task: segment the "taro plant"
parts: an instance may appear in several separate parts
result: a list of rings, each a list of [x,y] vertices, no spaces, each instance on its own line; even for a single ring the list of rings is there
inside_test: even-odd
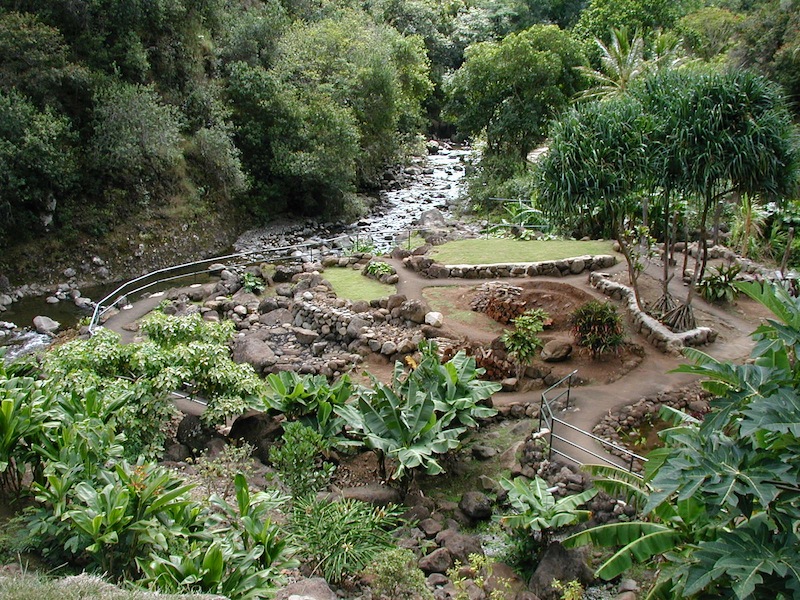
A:
[[[364,274],[378,279],[385,275],[391,275],[395,273],[395,269],[389,264],[385,262],[372,260],[363,269]]]
[[[348,577],[360,573],[379,553],[394,547],[395,543],[392,533],[400,524],[400,510],[391,505],[387,507],[375,507],[360,501],[349,499],[334,502],[306,497],[295,502],[291,516],[290,528],[297,546],[302,549],[303,559],[310,568],[312,575],[320,575],[330,582],[338,584]]]
[[[530,309],[513,319],[514,330],[505,332],[502,337],[504,345],[516,364],[518,377],[522,377],[525,368],[535,356],[537,351],[542,347],[542,341],[537,335],[544,330],[544,323],[549,319],[549,315],[541,309]]]
[[[615,307],[611,303],[593,300],[576,309],[571,315],[572,332],[578,345],[588,349],[592,357],[596,357],[604,353],[617,350],[624,342],[624,329],[622,320]]]
[[[322,489],[328,484],[335,470],[335,465],[322,459],[323,454],[328,448],[327,442],[318,432],[298,422],[292,422],[285,425],[281,446],[271,448],[269,456],[270,460],[280,475],[283,482],[290,488],[293,498],[305,497]]]
[[[258,294],[262,293],[266,288],[266,284],[262,278],[255,274],[248,271],[246,271],[242,274],[241,279],[242,287],[248,292]]]

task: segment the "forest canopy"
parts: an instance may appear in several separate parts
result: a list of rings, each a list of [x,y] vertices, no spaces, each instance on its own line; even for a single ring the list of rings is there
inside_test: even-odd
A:
[[[517,196],[527,153],[546,136],[549,120],[558,120],[576,95],[598,84],[592,70],[609,78],[608,52],[623,30],[633,42],[625,56],[628,75],[648,70],[641,65],[699,61],[711,69],[753,69],[778,83],[796,114],[800,95],[800,25],[795,1],[722,2],[641,0],[499,0],[250,0],[0,0],[0,245],[41,236],[104,236],[122,219],[158,212],[173,202],[189,203],[199,211],[247,215],[249,222],[266,221],[284,213],[338,218],[358,211],[355,193],[378,190],[386,170],[419,148],[420,135],[444,135],[486,143],[487,151],[476,172],[472,192]]]

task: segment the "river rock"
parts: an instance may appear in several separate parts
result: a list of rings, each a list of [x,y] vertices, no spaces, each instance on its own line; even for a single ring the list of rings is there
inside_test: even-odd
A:
[[[54,320],[49,317],[40,315],[35,317],[33,320],[33,324],[36,331],[41,334],[52,335],[60,328],[60,323]]]
[[[416,299],[412,299],[404,302],[400,308],[400,316],[405,319],[418,324],[422,324],[426,322],[426,317],[428,311],[425,305],[422,301]]]
[[[442,313],[440,312],[431,311],[426,314],[424,320],[426,324],[437,328],[442,327],[444,318]]]
[[[438,548],[421,559],[418,564],[421,570],[427,574],[436,573],[446,573],[449,569],[453,567],[453,558],[447,548]]]
[[[481,492],[475,491],[465,492],[459,503],[459,507],[469,519],[477,521],[489,519],[492,513],[492,506],[491,502],[487,496]]]
[[[422,213],[417,221],[417,226],[424,228],[443,227],[445,224],[445,219],[440,210],[434,208],[434,209],[427,210]]]
[[[333,592],[323,578],[315,577],[316,578],[301,579],[290,584],[278,591],[275,596],[275,600],[337,600],[337,594]]]
[[[594,579],[592,571],[588,565],[584,549],[565,549],[560,542],[553,542],[547,548],[529,583],[529,588],[543,600],[557,600],[561,599],[561,593],[554,589],[551,584],[555,578],[563,582],[578,580],[584,587],[588,586]]]

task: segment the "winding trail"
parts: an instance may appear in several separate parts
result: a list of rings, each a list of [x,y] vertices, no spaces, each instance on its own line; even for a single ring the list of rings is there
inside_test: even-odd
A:
[[[644,348],[645,356],[638,366],[612,383],[573,386],[570,395],[570,410],[555,416],[589,433],[609,411],[631,404],[642,398],[685,387],[699,379],[695,375],[669,372],[688,361],[682,357],[663,353],[654,348],[640,335],[629,331],[630,338]],[[719,336],[714,344],[701,349],[719,360],[742,360],[748,356],[753,344],[748,334],[754,329],[753,324],[703,300],[696,295],[693,304],[697,312],[706,312],[734,335]],[[396,269],[400,277],[396,291],[410,298],[422,299],[424,288],[443,286],[464,286],[477,285],[487,280],[445,279],[429,279],[403,266],[402,261],[387,259]],[[564,277],[510,277],[504,279],[517,283],[551,281],[570,284],[602,300],[609,299],[589,285],[587,274]],[[494,406],[501,407],[517,404],[540,404],[542,389],[528,392],[505,392],[496,394],[493,398]],[[620,459],[608,453],[602,445],[578,433],[562,427],[557,434],[622,466]],[[448,324],[453,332],[487,344],[493,338],[493,334],[461,324],[455,326]],[[564,447],[560,448],[582,463],[597,463],[596,458],[575,448]],[[677,298],[685,298],[686,288],[678,278],[672,278],[669,291]],[[661,266],[652,262],[646,269],[647,273],[657,279],[661,276]],[[626,269],[624,261],[605,271],[613,274]]]
[[[698,377],[688,374],[669,372],[685,362],[684,358],[663,353],[655,349],[640,335],[629,331],[630,338],[644,348],[645,355],[639,365],[612,383],[572,386],[569,411],[559,413],[557,417],[584,431],[590,431],[609,412],[648,396],[684,387],[696,381]],[[710,314],[715,321],[725,328],[726,335],[720,335],[715,343],[702,349],[717,359],[735,361],[745,359],[753,346],[749,334],[754,328],[753,323],[695,297],[695,311]],[[489,280],[445,279],[430,279],[405,267],[399,259],[384,258],[395,267],[399,276],[396,292],[410,299],[422,299],[425,288],[445,286],[474,286]],[[130,343],[137,334],[129,326],[157,307],[163,297],[159,296],[140,300],[127,310],[122,310],[105,321],[104,326],[120,334],[124,343]],[[556,282],[570,284],[599,299],[608,299],[589,285],[587,274],[558,277],[514,277],[504,278],[516,283],[533,282]],[[528,392],[500,392],[493,399],[496,408],[518,405],[540,404],[542,389]],[[454,334],[487,344],[494,338],[495,334],[464,324],[447,322],[447,328]],[[557,432],[567,439],[620,464],[620,460],[607,452],[602,445],[563,427]],[[577,449],[561,448],[582,463],[595,463],[597,459]],[[684,298],[685,288],[681,282],[673,279],[669,291],[677,298]],[[197,413],[199,406],[183,401],[180,408],[186,412]],[[655,278],[660,277],[660,266],[652,264],[647,267],[647,273]],[[624,263],[619,263],[606,271],[612,274],[626,269]]]

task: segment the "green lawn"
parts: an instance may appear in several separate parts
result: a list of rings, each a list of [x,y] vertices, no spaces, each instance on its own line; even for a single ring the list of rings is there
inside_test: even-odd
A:
[[[534,262],[556,260],[586,255],[613,254],[613,241],[603,241],[541,240],[523,241],[506,238],[489,238],[485,239],[469,239],[453,241],[433,248],[431,252],[431,258],[445,265],[464,264],[484,264]]]
[[[348,299],[352,301],[361,300],[371,300],[391,295],[396,293],[396,286],[383,284],[362,275],[360,271],[350,268],[339,268],[333,267],[325,270],[322,276],[332,284],[338,297]]]

